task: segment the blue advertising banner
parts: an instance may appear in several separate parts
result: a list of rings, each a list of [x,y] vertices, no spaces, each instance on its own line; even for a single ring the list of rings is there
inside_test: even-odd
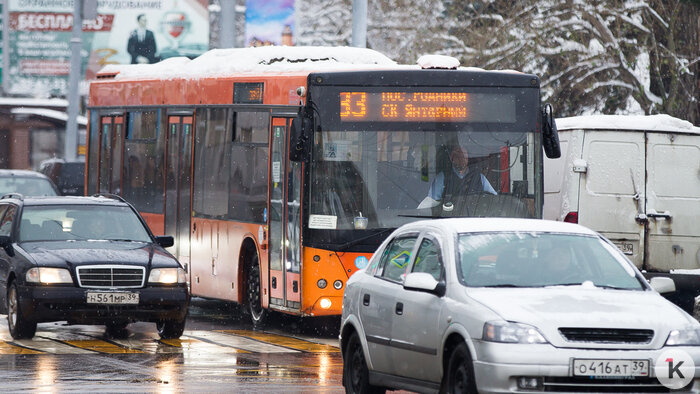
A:
[[[257,0],[255,1],[248,1],[246,5],[246,46],[274,45],[293,45],[294,7],[294,0]]]

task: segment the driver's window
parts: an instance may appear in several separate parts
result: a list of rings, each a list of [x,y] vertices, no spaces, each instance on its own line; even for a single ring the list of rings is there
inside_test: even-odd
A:
[[[422,272],[431,274],[438,282],[442,277],[443,269],[443,265],[441,259],[439,244],[429,238],[425,238],[421,243],[413,267],[412,272]]]
[[[386,249],[379,264],[379,268],[376,275],[389,280],[397,282],[401,282],[411,259],[411,254],[416,241],[417,236],[411,236],[394,239]]]
[[[5,214],[0,222],[0,235],[4,235],[8,236],[11,234],[12,226],[13,221],[16,210],[16,206],[10,206],[7,210]]]

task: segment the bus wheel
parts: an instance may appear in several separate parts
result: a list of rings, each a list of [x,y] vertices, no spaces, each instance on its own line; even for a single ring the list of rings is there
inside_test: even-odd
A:
[[[247,303],[252,322],[255,327],[260,327],[264,325],[267,312],[262,306],[262,300],[261,293],[259,260],[257,254],[254,254],[251,260],[248,268],[247,283]]]

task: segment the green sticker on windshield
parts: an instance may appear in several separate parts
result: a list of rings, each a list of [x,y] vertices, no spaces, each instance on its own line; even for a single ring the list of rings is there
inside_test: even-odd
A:
[[[402,251],[402,252],[391,259],[390,262],[396,266],[400,268],[405,268],[408,263],[410,259],[410,252],[408,251]]]

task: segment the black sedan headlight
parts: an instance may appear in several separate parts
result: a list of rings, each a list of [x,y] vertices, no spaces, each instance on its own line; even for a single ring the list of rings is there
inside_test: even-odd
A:
[[[149,277],[148,282],[152,284],[167,284],[186,283],[186,274],[183,268],[156,268],[151,270]]]
[[[25,276],[25,280],[30,283],[53,284],[72,284],[73,282],[70,272],[64,268],[36,267],[28,270]]]

